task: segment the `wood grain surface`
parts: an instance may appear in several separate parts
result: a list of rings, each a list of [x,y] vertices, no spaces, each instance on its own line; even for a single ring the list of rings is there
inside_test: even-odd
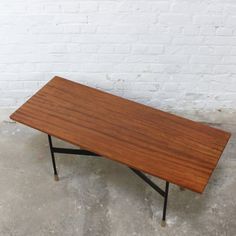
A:
[[[98,154],[108,158],[122,163],[188,189],[201,193],[207,184],[212,173],[230,137],[230,133],[201,124],[166,112],[143,105],[134,102],[90,87],[61,78],[55,77],[15,112],[11,115],[11,119],[19,122]]]

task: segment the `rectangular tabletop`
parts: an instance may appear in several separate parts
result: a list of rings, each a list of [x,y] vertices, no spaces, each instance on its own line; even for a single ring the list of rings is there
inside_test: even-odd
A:
[[[214,128],[156,109],[83,85],[56,76],[15,112],[11,115],[11,119],[19,122],[98,154],[108,158],[119,162],[170,182],[200,193],[203,191],[230,137],[230,133]]]

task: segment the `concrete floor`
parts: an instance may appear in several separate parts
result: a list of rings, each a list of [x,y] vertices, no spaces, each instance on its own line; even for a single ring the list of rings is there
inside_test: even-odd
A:
[[[50,235],[67,236],[77,235],[82,236],[123,236],[138,235],[142,236],[165,235],[186,236],[205,235],[222,235],[232,236],[236,235],[236,134],[236,124],[216,125],[234,133],[217,168],[214,173],[206,190],[202,195],[186,190],[182,192],[176,185],[170,185],[169,199],[167,213],[167,226],[164,228],[160,226],[163,202],[162,198],[128,169],[124,166],[103,158],[95,157],[85,157],[66,155],[57,155],[57,161],[60,179],[59,183],[54,181],[47,139],[47,135],[21,125],[4,121],[0,123],[0,236],[12,235],[17,236],[46,236]],[[54,143],[60,146],[70,146],[56,139]],[[163,181],[153,178],[159,184],[163,187]]]

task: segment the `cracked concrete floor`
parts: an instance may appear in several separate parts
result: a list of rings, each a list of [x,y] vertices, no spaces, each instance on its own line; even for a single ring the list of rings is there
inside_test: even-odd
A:
[[[186,190],[182,192],[176,185],[170,185],[169,199],[167,213],[167,226],[164,228],[160,226],[160,222],[163,203],[163,199],[125,166],[100,157],[85,157],[70,155],[57,155],[57,163],[59,171],[60,181],[56,183],[53,179],[51,162],[47,138],[45,134],[39,132],[19,124],[0,122],[0,236],[29,236],[59,235],[68,236],[76,235],[83,236],[115,236],[138,235],[142,236],[165,235],[186,236],[205,235],[236,235],[236,203],[235,199],[236,191],[236,125],[217,125],[234,133],[203,195]],[[70,146],[60,141],[54,139],[54,143],[58,146]],[[156,178],[151,178],[162,187],[164,183]]]

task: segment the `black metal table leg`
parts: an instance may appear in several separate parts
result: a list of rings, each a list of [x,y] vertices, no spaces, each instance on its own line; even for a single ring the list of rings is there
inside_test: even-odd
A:
[[[63,148],[53,147],[52,138],[49,134],[48,137],[49,144],[51,155],[53,167],[54,173],[54,178],[57,182],[59,179],[58,174],[56,166],[55,155],[55,153],[72,154],[84,155],[93,156],[99,156],[98,154],[85,150],[81,149],[77,149]]]
[[[161,226],[166,226],[166,214],[168,198],[169,186],[169,182],[166,181],[165,191],[164,191],[151,180],[144,174],[140,171],[136,169],[132,168],[130,168],[133,172],[143,180],[149,185],[164,198],[163,212]]]
[[[163,228],[166,224],[166,214],[167,206],[168,198],[169,186],[169,182],[166,182],[165,191],[164,200],[163,213],[161,226],[162,224]]]
[[[59,181],[59,179],[56,166],[55,158],[53,149],[52,140],[50,135],[48,135],[49,144],[51,155],[53,167],[54,173],[54,177],[55,181]]]
[[[168,197],[169,187],[169,182],[166,181],[165,191],[163,190],[158,186],[150,179],[144,174],[140,171],[136,169],[129,167],[133,172],[149,185],[164,198],[163,213],[162,217],[162,221],[161,225],[164,226],[166,225],[166,214]],[[55,180],[57,181],[59,180],[57,171],[54,153],[74,154],[92,156],[100,156],[97,154],[86,150],[80,149],[73,149],[63,148],[53,147],[52,139],[50,135],[48,135],[49,145],[51,154]]]

